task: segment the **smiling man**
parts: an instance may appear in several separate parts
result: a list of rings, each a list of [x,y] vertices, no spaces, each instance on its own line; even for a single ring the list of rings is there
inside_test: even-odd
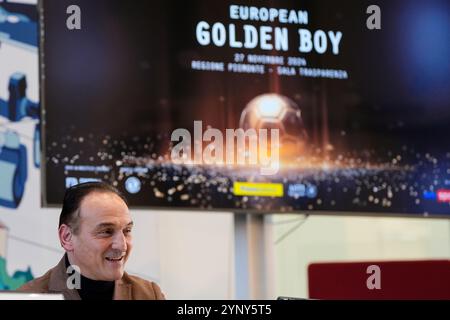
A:
[[[67,300],[97,300],[166,299],[157,284],[128,274],[124,270],[125,264],[129,257],[132,247],[132,232],[133,224],[125,198],[117,189],[103,182],[91,182],[77,185],[67,190],[64,199],[63,206],[59,221],[59,236],[60,242],[66,253],[57,266],[51,269],[44,275],[22,286],[17,291],[39,293],[62,293]]]

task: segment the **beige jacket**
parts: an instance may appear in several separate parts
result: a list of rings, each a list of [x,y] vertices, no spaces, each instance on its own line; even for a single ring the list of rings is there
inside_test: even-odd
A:
[[[68,289],[67,284],[68,275],[66,272],[65,261],[64,256],[57,265],[42,276],[27,283],[20,287],[17,291],[31,293],[62,293],[66,300],[79,300],[81,299],[76,289]],[[156,283],[145,280],[138,277],[129,275],[125,272],[121,280],[115,280],[114,300],[163,300],[165,297],[160,288]]]

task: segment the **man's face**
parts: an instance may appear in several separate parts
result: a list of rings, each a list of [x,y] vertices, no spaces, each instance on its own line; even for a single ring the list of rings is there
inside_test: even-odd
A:
[[[80,207],[79,227],[77,235],[73,234],[72,238],[73,250],[69,254],[70,263],[79,266],[82,275],[93,280],[111,281],[120,279],[123,275],[124,267],[132,248],[132,242],[131,231],[133,223],[127,206],[121,198],[114,193],[104,192],[93,192],[85,197],[82,201]]]

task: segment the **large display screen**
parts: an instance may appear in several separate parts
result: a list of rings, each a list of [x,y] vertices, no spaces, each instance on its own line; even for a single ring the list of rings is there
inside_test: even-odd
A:
[[[241,212],[297,212],[388,215],[450,216],[450,83],[449,2],[436,0],[410,1],[398,0],[382,1],[375,6],[369,1],[205,1],[46,0],[41,2],[41,88],[43,108],[43,205],[60,205],[66,187],[91,180],[109,181],[124,193],[133,207],[214,210]]]

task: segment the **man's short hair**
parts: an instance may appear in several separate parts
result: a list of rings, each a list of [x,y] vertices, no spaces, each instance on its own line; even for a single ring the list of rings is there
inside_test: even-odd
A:
[[[72,230],[74,234],[78,234],[79,230],[79,226],[80,208],[82,200],[88,195],[95,192],[104,193],[111,193],[115,194],[121,198],[125,203],[128,207],[128,203],[126,199],[123,194],[114,187],[107,183],[103,182],[88,182],[86,183],[78,184],[67,189],[64,196],[63,205],[59,220],[59,227],[63,224],[68,225]]]

